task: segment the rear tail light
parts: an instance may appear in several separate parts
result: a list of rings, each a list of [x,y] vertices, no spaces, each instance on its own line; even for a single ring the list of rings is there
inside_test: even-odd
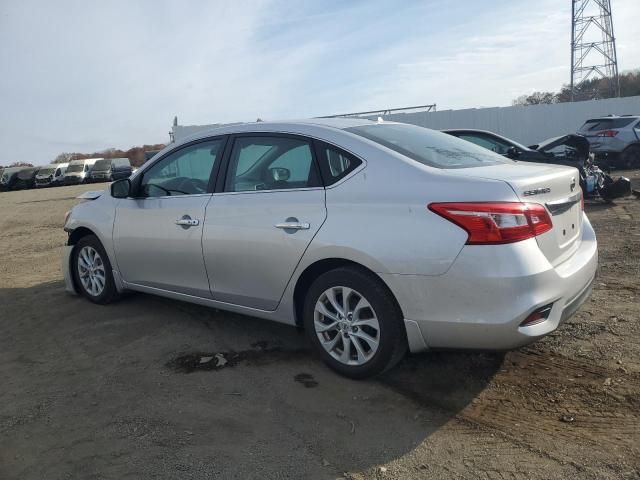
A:
[[[428,206],[430,210],[466,230],[469,235],[466,244],[501,244],[512,243],[531,238],[549,231],[553,226],[550,216],[543,205],[532,203],[508,202],[458,202],[454,203],[433,203]]]
[[[598,137],[614,137],[617,135],[618,131],[616,130],[604,130],[599,132],[595,135]]]

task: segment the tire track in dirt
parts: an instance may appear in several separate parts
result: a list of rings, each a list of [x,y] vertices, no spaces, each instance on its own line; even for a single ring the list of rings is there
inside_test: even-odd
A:
[[[611,383],[612,372],[594,365],[588,365],[555,355],[550,357],[531,350],[508,353],[505,359],[505,368],[494,378],[494,383],[466,408],[458,414],[460,418],[504,433],[534,448],[547,453],[558,461],[569,461],[576,465],[598,469],[609,464],[612,453],[619,457],[622,464],[635,471],[640,467],[640,410],[636,396],[631,393],[627,396],[609,392],[617,386]],[[631,392],[638,391],[638,378],[626,376],[624,390]],[[567,419],[574,418],[573,422],[562,422],[563,415]],[[555,458],[559,450],[565,455],[561,458]],[[624,459],[631,460],[628,465]]]

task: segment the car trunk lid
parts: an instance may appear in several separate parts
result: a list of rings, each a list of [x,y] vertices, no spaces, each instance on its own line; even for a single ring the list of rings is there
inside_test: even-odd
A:
[[[582,232],[582,193],[579,183],[579,173],[576,168],[562,166],[530,163],[525,164],[517,163],[455,170],[450,171],[455,175],[464,175],[504,181],[510,185],[521,202],[540,203],[545,206],[551,216],[553,227],[550,231],[536,237],[538,245],[551,264],[555,266],[570,257],[578,247]]]

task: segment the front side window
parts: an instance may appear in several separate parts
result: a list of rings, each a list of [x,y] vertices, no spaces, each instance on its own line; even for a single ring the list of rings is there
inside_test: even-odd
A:
[[[362,136],[422,164],[432,167],[446,169],[466,168],[508,163],[513,161],[466,141],[444,133],[413,125],[406,124],[380,123],[347,128],[346,131]]]
[[[235,141],[230,157],[227,176],[225,184],[225,191],[234,192],[304,188],[320,186],[319,176],[314,163],[310,144],[304,140],[286,137],[255,136],[257,137],[238,137]]]
[[[207,192],[211,174],[216,161],[222,152],[223,140],[218,139],[200,143],[183,148],[170,154],[149,168],[143,175],[140,187],[141,197],[157,197],[202,194]]]

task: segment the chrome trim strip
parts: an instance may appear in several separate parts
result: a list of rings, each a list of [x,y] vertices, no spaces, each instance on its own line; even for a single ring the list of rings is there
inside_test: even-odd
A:
[[[556,215],[564,213],[572,207],[577,203],[581,201],[582,196],[582,192],[580,191],[568,197],[558,200],[551,202],[546,203],[545,205],[552,215]]]

